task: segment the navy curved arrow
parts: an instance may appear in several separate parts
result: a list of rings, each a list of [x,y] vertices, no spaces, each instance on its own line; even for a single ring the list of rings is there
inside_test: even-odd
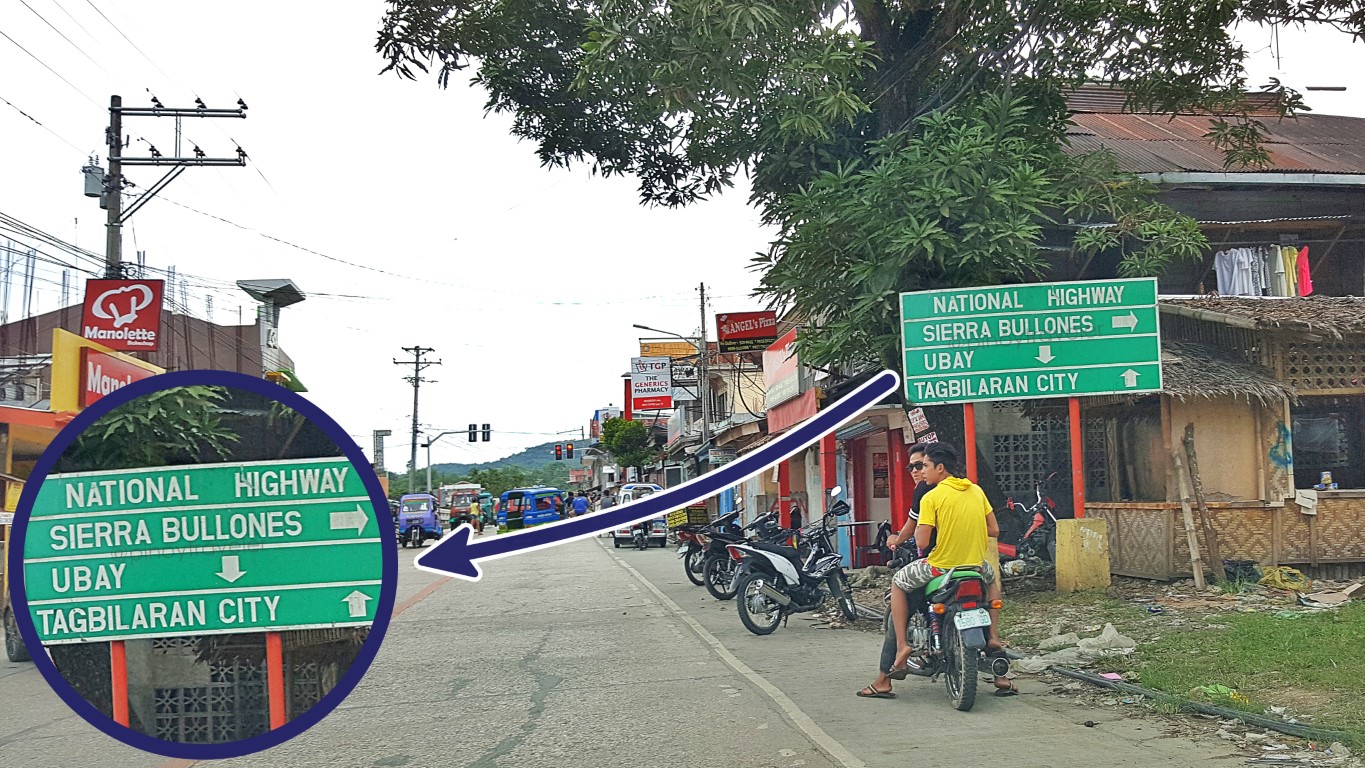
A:
[[[900,380],[895,372],[887,370],[782,436],[750,454],[683,484],[607,511],[536,527],[471,543],[472,527],[463,525],[415,558],[414,565],[421,570],[478,581],[482,574],[475,561],[494,559],[594,536],[602,532],[662,516],[668,512],[709,497],[758,473],[802,450],[896,390]]]

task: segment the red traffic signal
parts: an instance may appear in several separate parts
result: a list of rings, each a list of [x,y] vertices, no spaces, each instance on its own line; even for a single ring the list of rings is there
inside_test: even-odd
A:
[[[556,460],[563,460],[563,447],[557,443],[554,447],[554,454]]]
[[[574,447],[572,443],[568,443],[566,447],[567,458],[572,459],[574,455]]]

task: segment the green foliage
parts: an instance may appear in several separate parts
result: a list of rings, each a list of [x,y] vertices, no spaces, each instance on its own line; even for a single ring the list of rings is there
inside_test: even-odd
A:
[[[1045,230],[1070,232],[1069,241],[1045,243],[1071,259],[1065,279],[1082,278],[1092,262],[1123,276],[1153,275],[1208,246],[1192,221],[1152,201],[1152,187],[1119,170],[1111,155],[1067,156],[1066,92],[1095,79],[1121,87],[1130,111],[1211,113],[1208,136],[1230,167],[1257,167],[1266,161],[1261,113],[1249,106],[1244,47],[1230,34],[1234,24],[1319,24],[1356,36],[1365,35],[1365,11],[1358,0],[1317,0],[1310,4],[1244,0],[1149,3],[1126,0],[968,0],[916,2],[751,0],[501,0],[457,5],[391,0],[376,44],[389,69],[408,78],[437,67],[443,86],[454,71],[477,66],[474,80],[489,91],[488,110],[513,114],[513,133],[534,143],[545,165],[589,163],[596,174],[635,174],[644,203],[675,206],[698,201],[729,187],[740,172],[752,178],[752,200],[781,235],[753,265],[766,274],[757,294],[776,306],[796,309],[808,323],[800,354],[813,365],[871,360],[895,367],[897,291],[1036,279],[1042,274]],[[1304,109],[1301,95],[1273,80],[1261,89],[1282,117]]]
[[[622,466],[640,468],[654,460],[658,452],[651,444],[649,430],[642,422],[615,418],[608,420],[602,425],[600,443],[614,458]]]
[[[227,391],[220,387],[191,386],[163,390],[118,407],[99,419],[74,442],[63,455],[59,471],[96,471],[167,465],[229,458],[230,444],[239,441],[239,436],[222,426],[216,407],[227,398]]]
[[[1048,268],[1038,247],[1044,226],[1075,220],[1104,223],[1075,230],[1073,249],[1087,257],[1103,251],[1120,254],[1120,272],[1127,276],[1157,275],[1171,259],[1196,257],[1207,243],[1194,223],[1153,201],[1154,188],[1137,178],[1120,172],[1109,155],[1067,156],[1057,145],[1035,141],[1036,115],[1022,100],[988,94],[979,100],[922,118],[914,129],[870,143],[867,158],[824,173],[771,209],[782,229],[770,252],[753,260],[765,273],[758,291],[816,321],[799,338],[801,357],[818,366],[853,360],[871,360],[897,369],[900,344],[898,292],[1037,280]]]

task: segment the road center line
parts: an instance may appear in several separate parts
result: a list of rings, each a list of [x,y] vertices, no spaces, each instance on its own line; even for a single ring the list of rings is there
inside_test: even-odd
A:
[[[730,651],[713,635],[635,569],[611,551],[599,540],[598,545],[634,578],[651,591],[670,612],[689,626],[728,666],[766,694],[779,708],[788,721],[805,735],[817,749],[845,768],[866,768],[866,764],[843,745],[826,732],[782,691],[755,672]]]

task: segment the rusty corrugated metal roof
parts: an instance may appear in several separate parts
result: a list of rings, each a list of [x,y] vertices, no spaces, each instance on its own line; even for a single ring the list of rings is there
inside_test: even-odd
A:
[[[1105,148],[1115,153],[1124,169],[1136,173],[1205,172],[1217,173],[1264,172],[1342,174],[1365,174],[1365,119],[1340,116],[1306,114],[1286,119],[1260,118],[1268,139],[1264,146],[1270,156],[1270,165],[1264,168],[1224,167],[1224,154],[1205,137],[1212,124],[1209,116],[1169,116],[1107,112],[1075,113],[1067,132],[1072,153],[1081,153]]]

